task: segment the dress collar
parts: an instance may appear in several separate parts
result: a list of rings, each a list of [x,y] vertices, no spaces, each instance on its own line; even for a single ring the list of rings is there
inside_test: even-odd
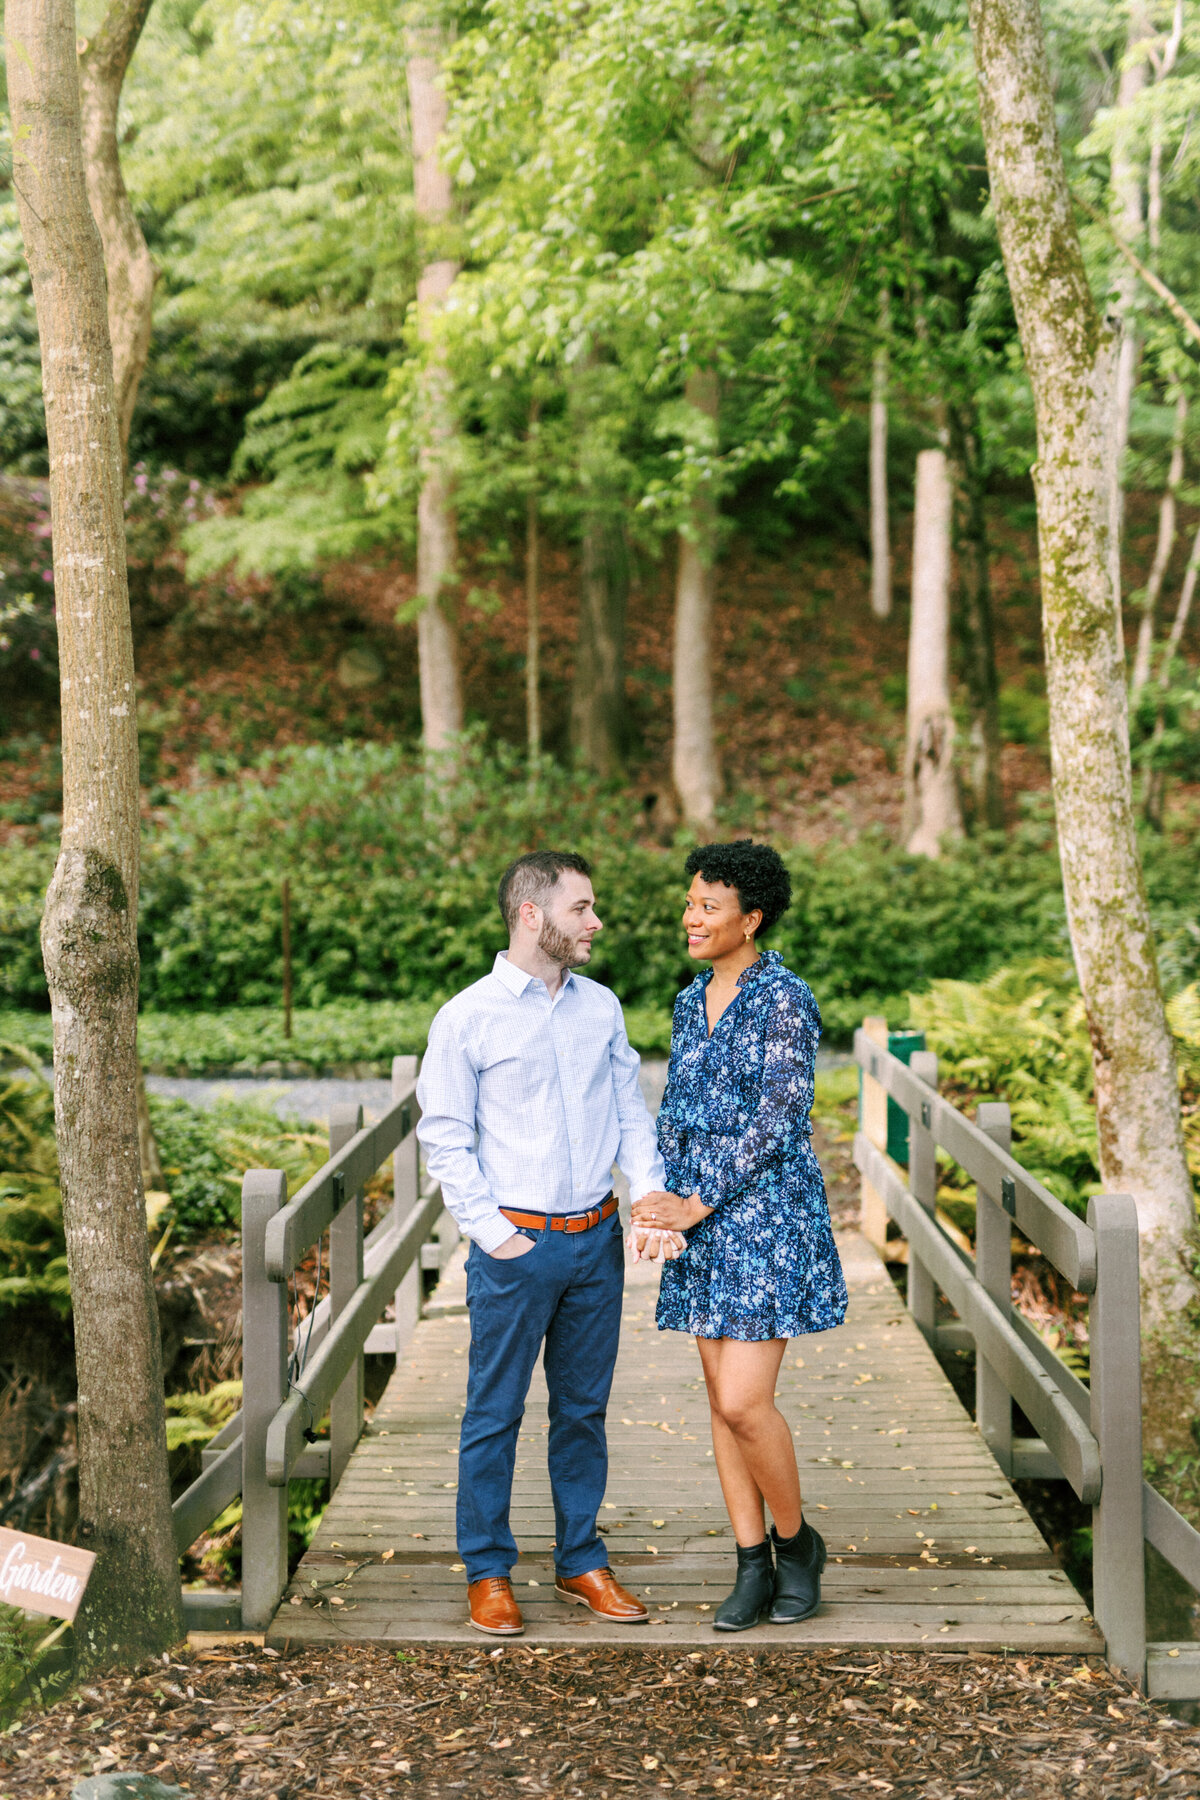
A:
[[[754,985],[766,975],[782,965],[781,953],[772,949],[761,950],[756,960],[740,973],[735,985],[740,989]],[[697,978],[699,985],[703,988],[711,981],[713,970],[710,964]]]
[[[544,983],[511,963],[503,951],[496,954],[492,972],[513,995],[521,996],[533,982],[544,989]],[[574,971],[565,970],[562,979],[562,990],[574,984]]]

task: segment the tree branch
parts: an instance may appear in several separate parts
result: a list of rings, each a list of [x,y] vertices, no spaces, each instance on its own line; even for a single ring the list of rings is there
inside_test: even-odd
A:
[[[1200,346],[1200,326],[1169,287],[1138,256],[1116,231],[1105,215],[1078,194],[1073,192],[1075,203],[1091,218],[1107,230],[1119,252],[1135,272],[1162,301],[1195,342]]]

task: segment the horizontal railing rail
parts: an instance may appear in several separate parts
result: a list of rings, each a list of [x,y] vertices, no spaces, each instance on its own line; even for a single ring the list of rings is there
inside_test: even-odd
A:
[[[1012,1157],[1010,1112],[1003,1103],[983,1102],[973,1122],[937,1092],[937,1058],[905,1041],[909,1063],[888,1051],[886,1020],[869,1018],[855,1036],[854,1057],[861,1071],[860,1124],[853,1157],[863,1179],[863,1231],[887,1255],[887,1224],[892,1220],[907,1242],[908,1307],[934,1347],[973,1348],[976,1354],[976,1418],[982,1435],[1007,1476],[1063,1477],[1093,1512],[1094,1611],[1112,1660],[1157,1699],[1200,1699],[1200,1643],[1146,1643],[1144,1544],[1151,1544],[1183,1580],[1200,1594],[1200,1533],[1142,1477],[1139,1265],[1136,1207],[1127,1195],[1092,1197],[1086,1222],[1072,1213]],[[1089,1301],[1090,1380],[1080,1380],[1012,1303],[1012,1234],[1015,1228]],[[977,1184],[974,1257],[953,1240],[938,1210],[937,1151],[942,1150]],[[908,1169],[888,1155],[888,1104],[899,1107],[908,1124]],[[1039,1436],[1033,1439],[1013,1437],[1014,1400]],[[938,1292],[958,1316],[949,1324],[938,1316]]]
[[[439,1265],[458,1237],[437,1188],[422,1185],[415,1129],[420,1112],[415,1093],[416,1057],[397,1057],[393,1064],[393,1102],[378,1123],[363,1126],[361,1107],[336,1107],[330,1121],[330,1159],[289,1202],[281,1171],[248,1170],[243,1182],[243,1405],[204,1448],[201,1474],[173,1504],[176,1543],[181,1555],[239,1495],[242,1499],[243,1588],[240,1596],[184,1592],[188,1622],[263,1628],[279,1603],[287,1578],[287,1506],[290,1481],[320,1476],[335,1486],[364,1427],[363,1360],[369,1350],[399,1353],[420,1316],[420,1270],[429,1254]],[[328,1232],[329,1287],[292,1330],[288,1304],[290,1278]],[[363,1228],[363,1188],[390,1155],[393,1159],[393,1207],[367,1237]],[[329,1438],[314,1439],[315,1427],[329,1413]],[[378,1324],[390,1309],[393,1323]]]

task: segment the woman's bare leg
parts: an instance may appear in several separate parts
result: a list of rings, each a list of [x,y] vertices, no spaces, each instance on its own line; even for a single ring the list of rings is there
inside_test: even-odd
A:
[[[697,1343],[712,1415],[712,1447],[735,1538],[744,1546],[764,1543],[763,1502],[769,1509],[780,1537],[790,1537],[801,1529],[801,1483],[788,1423],[775,1404],[775,1385],[787,1340],[777,1336],[762,1343],[743,1343],[734,1337],[698,1337]]]
[[[765,1534],[764,1501],[782,1538],[791,1537],[802,1527],[800,1484],[790,1429],[774,1403],[775,1385],[786,1344],[783,1339],[746,1343],[735,1339],[696,1339],[710,1400],[714,1454],[736,1541],[745,1548],[761,1542]]]

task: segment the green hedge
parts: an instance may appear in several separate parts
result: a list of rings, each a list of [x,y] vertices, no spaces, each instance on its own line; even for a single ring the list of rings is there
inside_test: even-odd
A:
[[[272,756],[253,771],[173,798],[145,843],[140,926],[143,1004],[156,1012],[279,1006],[282,978],[280,882],[290,874],[297,1006],[311,1010],[354,999],[434,1004],[486,971],[504,938],[495,907],[495,881],[507,860],[527,847],[577,846],[594,859],[599,911],[605,922],[591,969],[631,1007],[661,1016],[691,972],[679,929],[685,845],[662,851],[640,843],[638,812],[631,796],[548,766],[533,796],[516,752],[471,742],[463,749],[456,779],[438,789],[408,749],[376,745],[297,748]],[[945,977],[978,978],[1003,962],[1068,952],[1059,869],[1049,821],[1032,817],[1004,840],[972,840],[938,862],[906,856],[879,834],[817,852],[787,850],[797,898],[772,940],[788,962],[808,979],[825,1011],[829,1037],[842,1037],[865,1006]],[[53,845],[8,850],[0,861],[0,997],[15,1007],[45,1007],[37,934],[42,892],[52,867]],[[1196,849],[1149,840],[1146,873],[1162,937],[1168,986],[1180,987],[1200,973]],[[274,1046],[261,1060],[285,1058],[264,1013],[262,1030]],[[364,1060],[321,1050],[322,1063]]]

